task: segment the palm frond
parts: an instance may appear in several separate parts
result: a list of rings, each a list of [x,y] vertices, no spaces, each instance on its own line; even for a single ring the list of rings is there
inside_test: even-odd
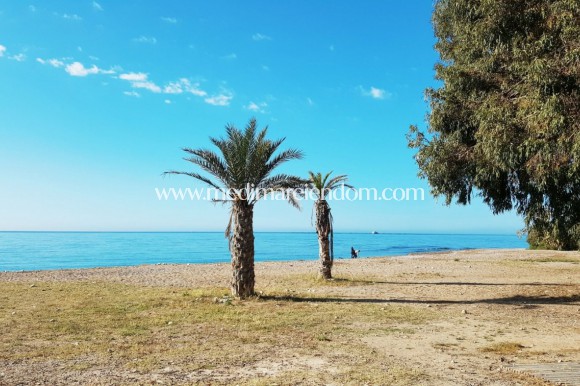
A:
[[[304,188],[308,181],[298,177],[282,174],[271,176],[272,172],[283,163],[295,159],[300,159],[304,156],[301,151],[293,149],[286,150],[276,154],[285,138],[272,140],[266,138],[268,127],[258,131],[256,118],[251,118],[243,130],[239,130],[232,124],[226,125],[225,136],[220,138],[210,137],[210,141],[220,151],[217,153],[211,150],[186,148],[182,149],[190,156],[184,159],[194,164],[217,179],[216,181],[195,172],[168,171],[164,174],[180,174],[189,176],[199,180],[229,195],[230,201],[226,198],[222,200],[212,200],[216,203],[231,202],[236,199],[245,199],[248,197],[234,197],[231,190],[244,190],[249,186],[258,190],[258,194],[248,198],[248,203],[251,205],[264,196],[263,192],[268,190],[287,191],[291,189]],[[300,192],[296,195],[287,195],[290,204],[299,207]],[[230,221],[226,230],[226,236],[230,236],[232,228],[233,214],[231,212]]]
[[[273,158],[268,162],[266,164],[266,169],[270,172],[283,163],[295,159],[302,159],[305,154],[301,151],[296,149],[289,149],[280,153]]]
[[[280,192],[286,194],[286,197],[289,203],[299,209],[301,208],[297,199],[304,196],[304,189],[308,181],[298,177],[284,174],[279,174],[265,179],[261,183],[256,186],[256,195],[253,202],[255,202],[269,194]]]
[[[209,179],[197,173],[191,172],[169,171],[163,173],[163,175],[186,175],[190,177],[194,178],[207,184],[221,191],[223,191],[223,189],[218,185]]]
[[[340,176],[336,176],[329,180],[326,184],[326,189],[329,191],[338,188],[339,186],[343,186],[349,188],[349,189],[353,189],[355,188],[351,185],[346,183],[348,179],[347,175],[338,175]]]
[[[230,178],[227,167],[223,159],[214,152],[209,150],[184,148],[184,151],[192,155],[192,157],[183,158],[187,161],[195,164],[199,166],[204,170],[218,178],[227,187],[230,183]]]

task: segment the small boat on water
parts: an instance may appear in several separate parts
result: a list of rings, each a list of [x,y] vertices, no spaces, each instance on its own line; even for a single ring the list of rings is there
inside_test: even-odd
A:
[[[371,234],[379,234],[379,232],[377,231],[372,231]]]

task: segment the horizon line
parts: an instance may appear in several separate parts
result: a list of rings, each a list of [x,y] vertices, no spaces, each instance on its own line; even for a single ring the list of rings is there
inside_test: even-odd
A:
[[[134,230],[0,230],[0,233],[152,233],[176,233],[224,233],[224,231],[207,230],[177,231],[156,231]],[[338,234],[360,234],[379,235],[383,234],[396,235],[470,235],[493,236],[516,236],[523,239],[523,237],[519,237],[516,232],[512,233],[487,233],[477,232],[473,233],[467,232],[453,232],[449,231],[443,232],[398,232],[390,231],[374,233],[374,231],[342,231],[333,233]],[[309,231],[254,231],[254,233],[288,233],[305,234],[316,233],[316,229]]]

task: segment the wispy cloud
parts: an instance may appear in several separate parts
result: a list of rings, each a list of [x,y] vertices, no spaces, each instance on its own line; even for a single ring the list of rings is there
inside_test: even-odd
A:
[[[313,100],[309,97],[308,96],[307,101],[308,105],[310,106],[314,106],[315,104]]]
[[[150,79],[148,73],[144,72],[133,72],[125,71],[119,66],[114,66],[107,70],[100,67],[94,64],[87,66],[80,62],[70,57],[64,58],[43,58],[37,57],[36,60],[40,64],[57,68],[63,68],[69,76],[81,77],[85,77],[89,75],[106,74],[118,74],[111,77],[121,81],[128,82],[132,89],[123,92],[124,95],[138,98],[142,96],[142,89],[156,94],[167,95],[192,95],[203,99],[204,102],[215,106],[229,106],[234,96],[233,92],[224,87],[220,87],[220,92],[210,94],[201,87],[199,82],[195,82],[187,78],[180,78],[177,80],[163,83],[157,83]],[[264,112],[267,105],[266,103],[252,103],[247,106],[248,110],[255,111]],[[6,56],[7,50],[5,46],[0,45],[0,56]],[[170,99],[164,99],[170,103],[174,102]]]
[[[207,97],[207,92],[201,89],[198,83],[192,83],[188,78],[182,78],[176,81],[167,83],[165,86],[161,87],[149,79],[146,73],[139,72],[139,73],[132,72],[130,73],[124,73],[119,75],[119,79],[121,79],[129,82],[133,88],[139,88],[148,90],[154,93],[160,93],[174,95],[188,93],[200,97]]]
[[[103,7],[98,2],[94,1],[92,3],[92,8],[96,11],[103,11]]]
[[[251,101],[246,107],[245,105],[245,109],[255,112],[266,113],[266,109],[268,105],[266,102],[256,103]]]
[[[329,49],[331,52],[335,51],[335,46],[334,45],[330,45],[329,48]]]
[[[29,5],[28,8],[30,12],[36,12],[37,10],[37,8],[33,5]]]
[[[207,96],[207,92],[201,89],[198,83],[191,83],[187,78],[182,78],[175,82],[171,82],[164,86],[163,93],[168,94],[175,94],[190,93],[197,96],[203,97]]]
[[[135,91],[124,91],[123,94],[129,96],[139,98],[142,96],[137,92]]]
[[[5,52],[6,52],[7,48],[5,46],[1,45],[0,46],[0,57],[3,57]]]
[[[154,93],[159,93],[161,92],[161,88],[153,82],[151,81],[140,81],[138,82],[133,82],[131,83],[132,87],[136,88],[140,88],[148,90]]]
[[[44,65],[51,65],[52,67],[59,68],[64,66],[64,62],[61,61],[57,59],[48,59],[36,58],[36,61]]]
[[[364,88],[361,86],[359,86],[360,92],[361,90],[362,95],[370,97],[374,99],[383,99],[387,98],[391,96],[391,93],[387,92],[386,90],[371,86],[368,90]]]
[[[120,79],[130,81],[143,81],[147,80],[148,76],[147,74],[143,73],[136,73],[132,72],[130,73],[126,73],[118,75]]]
[[[72,76],[83,77],[93,74],[111,74],[115,72],[112,70],[104,70],[94,65],[91,67],[85,67],[82,63],[78,62],[74,62],[65,66],[65,70],[68,74]]]
[[[148,90],[154,93],[161,93],[163,89],[156,84],[148,79],[148,75],[144,73],[126,73],[119,75],[119,78],[130,82],[133,88],[144,89]]]
[[[19,53],[14,55],[8,56],[8,59],[14,60],[20,62],[22,62],[26,60],[26,55]]]
[[[63,18],[68,20],[75,21],[82,21],[82,17],[76,14],[66,14],[66,13],[62,15]]]
[[[164,102],[166,104],[170,104],[173,102],[171,100],[167,99],[165,99]]]
[[[269,36],[259,33],[254,33],[256,34],[252,35],[252,39],[255,41],[260,41],[271,40],[273,39]]]
[[[177,23],[177,19],[173,17],[161,17],[161,20],[168,23],[172,24],[176,24]]]
[[[223,59],[228,60],[233,60],[237,59],[237,55],[236,53],[232,53],[224,56],[222,56]]]
[[[143,36],[143,35],[136,38],[134,38],[133,41],[138,43],[149,44],[155,44],[157,43],[157,39],[155,37],[151,37]]]
[[[211,105],[218,106],[228,106],[233,96],[232,94],[228,92],[229,93],[223,93],[209,97],[208,97],[204,99],[205,102]]]

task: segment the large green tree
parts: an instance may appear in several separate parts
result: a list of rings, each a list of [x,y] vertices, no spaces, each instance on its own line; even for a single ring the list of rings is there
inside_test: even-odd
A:
[[[418,150],[415,157],[420,169],[420,176],[427,178],[435,196],[444,196],[448,205],[455,199],[460,204],[468,204],[474,194],[479,194],[495,214],[514,209],[524,218],[531,247],[571,250],[580,248],[580,0],[440,0],[435,3],[433,21],[440,61],[434,68],[441,87],[425,90],[431,108],[428,117],[428,133],[421,133],[416,126],[412,126],[409,135],[409,145]]]
[[[254,251],[253,210],[256,202],[270,193],[286,193],[289,202],[296,207],[300,206],[291,190],[303,188],[306,181],[298,177],[284,174],[271,175],[277,167],[290,160],[303,158],[299,150],[292,149],[276,152],[285,139],[271,140],[266,138],[267,128],[258,131],[256,119],[251,119],[243,131],[231,125],[226,126],[226,137],[219,139],[210,137],[210,141],[218,148],[221,154],[205,149],[182,148],[187,154],[185,160],[196,165],[216,179],[211,179],[196,172],[168,171],[164,174],[185,175],[201,181],[224,194],[222,202],[230,205],[230,217],[226,232],[229,241],[232,269],[231,291],[234,296],[244,298],[254,295],[255,276],[254,269]]]

